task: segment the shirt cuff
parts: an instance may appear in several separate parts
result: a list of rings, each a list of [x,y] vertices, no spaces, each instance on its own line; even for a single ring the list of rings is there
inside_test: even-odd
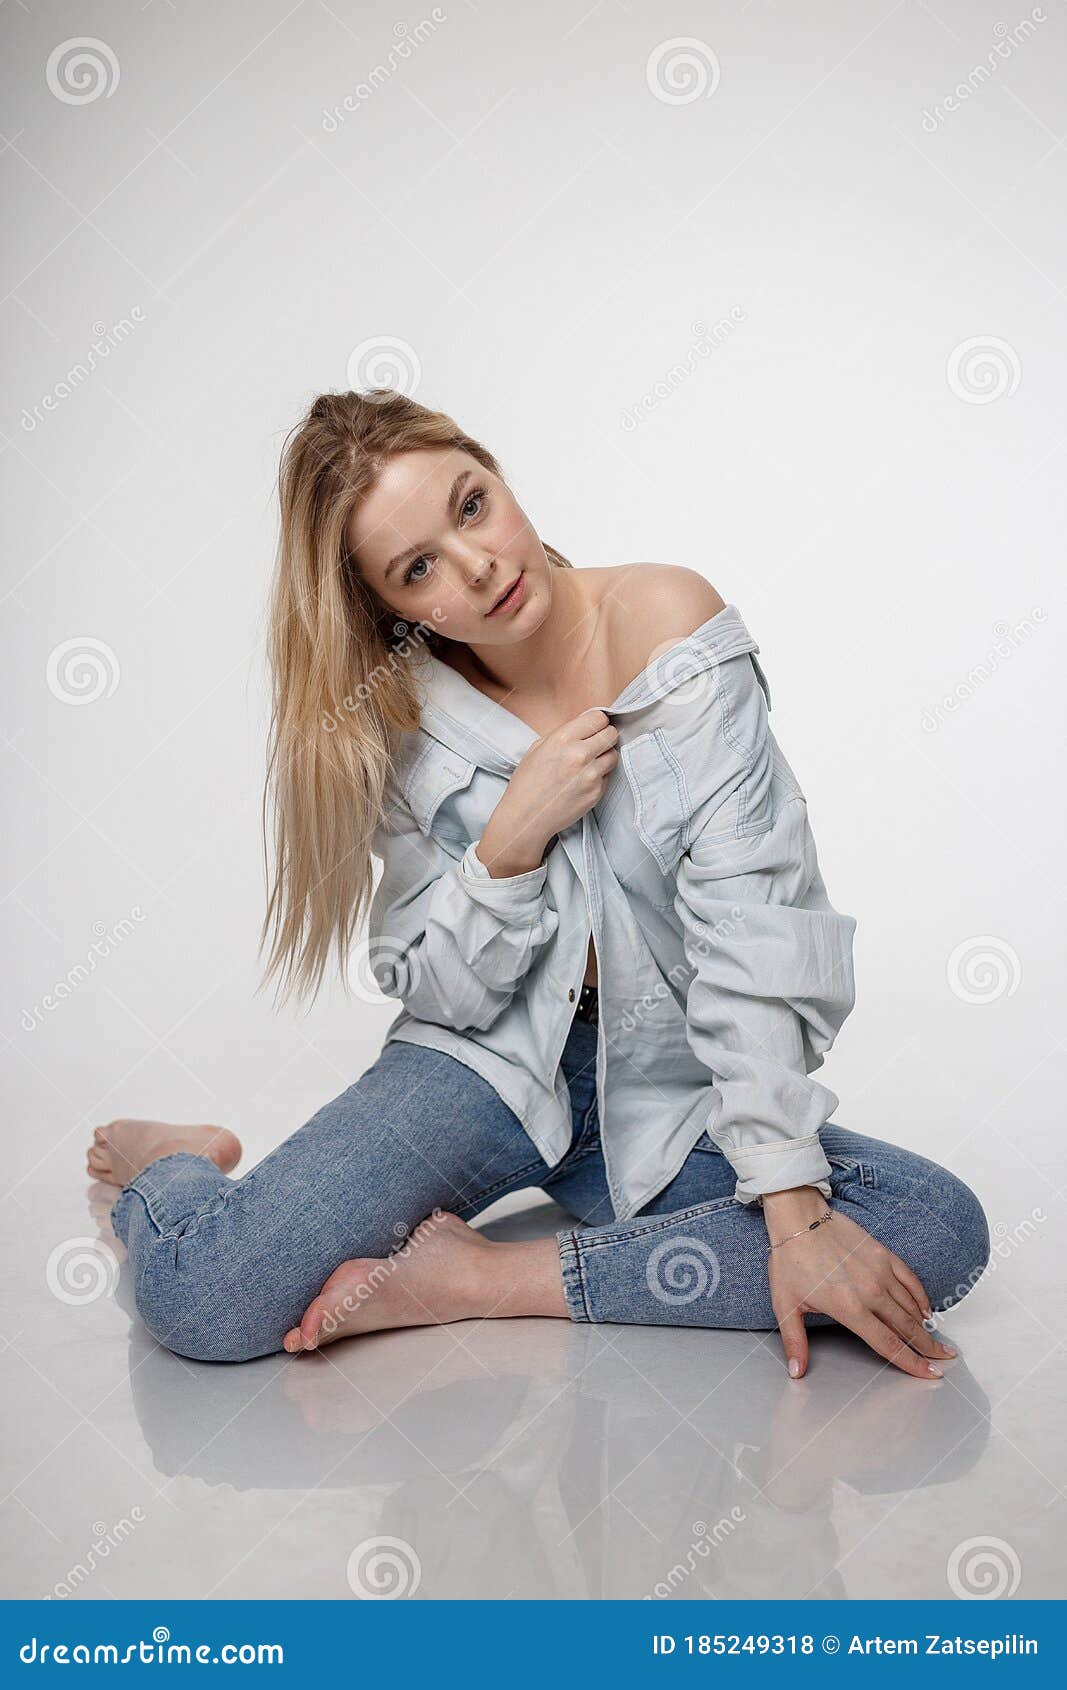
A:
[[[544,861],[533,869],[513,876],[494,876],[477,855],[476,848],[479,841],[474,841],[467,848],[459,864],[465,877],[487,882],[500,888],[502,892],[514,891],[526,895],[542,891],[547,877],[547,862]]]
[[[722,1146],[723,1151],[739,1178],[734,1197],[744,1205],[759,1200],[765,1195],[802,1186],[816,1186],[828,1202],[831,1196],[829,1177],[831,1170],[817,1133],[788,1140],[739,1148]]]

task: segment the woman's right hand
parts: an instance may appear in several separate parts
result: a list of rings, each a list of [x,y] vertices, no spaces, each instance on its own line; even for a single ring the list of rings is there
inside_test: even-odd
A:
[[[589,708],[536,741],[520,760],[482,838],[489,843],[489,856],[539,864],[549,840],[591,809],[599,800],[618,761],[618,732],[602,709]]]
[[[802,1187],[764,1195],[763,1206],[770,1244],[768,1270],[771,1304],[780,1329],[791,1378],[803,1377],[808,1365],[808,1338],[803,1317],[806,1312],[826,1314],[861,1337],[873,1351],[905,1372],[922,1379],[942,1376],[941,1360],[956,1356],[956,1350],[933,1336],[924,1323],[933,1313],[924,1287],[912,1269],[842,1211],[831,1209],[830,1224],[811,1231],[811,1221],[824,1217],[829,1207],[817,1187]]]

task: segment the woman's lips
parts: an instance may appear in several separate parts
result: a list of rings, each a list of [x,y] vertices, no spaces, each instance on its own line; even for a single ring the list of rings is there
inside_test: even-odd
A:
[[[525,571],[523,571],[506,595],[485,615],[492,616],[499,614],[505,614],[518,608],[525,598]]]

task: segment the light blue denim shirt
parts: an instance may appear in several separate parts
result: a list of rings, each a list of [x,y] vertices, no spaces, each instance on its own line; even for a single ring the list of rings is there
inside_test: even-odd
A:
[[[597,950],[600,1028],[596,1078],[603,1148],[615,1217],[629,1219],[667,1185],[705,1132],[732,1164],[741,1202],[804,1183],[830,1191],[819,1133],[840,1100],[812,1078],[854,1004],[853,917],[836,912],[826,894],[803,794],[769,727],[770,692],[752,636],[730,603],[639,674],[605,710],[619,734],[619,760],[597,805],[555,837],[537,869],[496,879],[477,856],[477,844],[518,763],[540,735],[426,649],[412,659],[420,695],[420,727],[399,735],[384,815],[372,847],[384,864],[367,919],[370,970],[381,989],[403,1005],[385,1035],[450,1053],[493,1084],[550,1167],[562,1158],[571,1140],[570,1098],[559,1064],[584,978],[590,934]]]

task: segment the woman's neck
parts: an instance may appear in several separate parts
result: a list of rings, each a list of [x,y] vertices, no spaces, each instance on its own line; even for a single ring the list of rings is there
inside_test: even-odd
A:
[[[518,695],[548,701],[567,692],[597,636],[602,602],[606,594],[607,570],[573,570],[550,568],[551,602],[542,623],[526,638],[511,645],[466,643],[455,655],[456,665],[473,683],[492,696]]]

